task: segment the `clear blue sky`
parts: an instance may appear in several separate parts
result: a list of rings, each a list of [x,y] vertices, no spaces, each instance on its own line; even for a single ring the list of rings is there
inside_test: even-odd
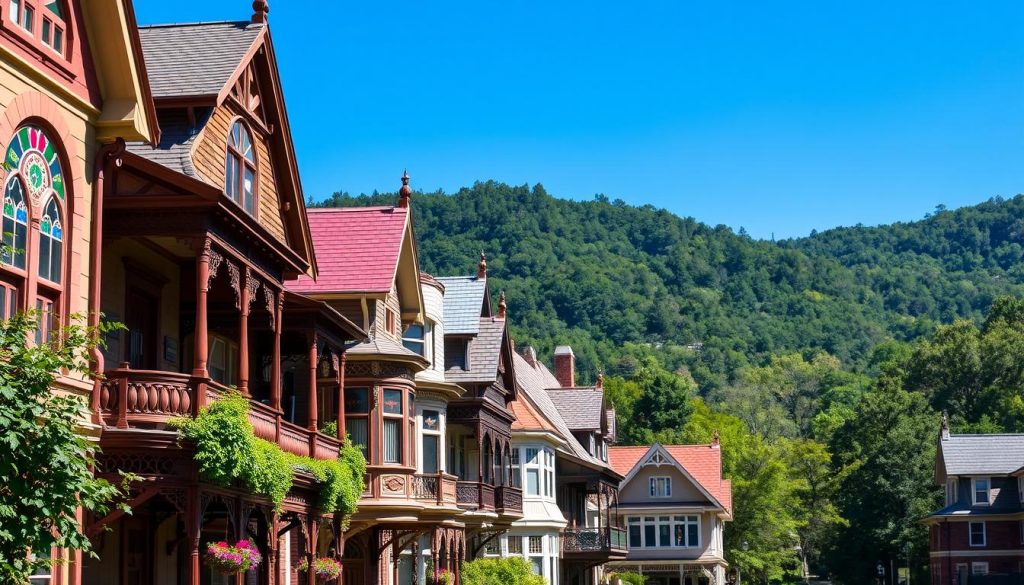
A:
[[[597,192],[635,204],[648,203],[713,224],[744,226],[754,237],[795,236],[838,225],[873,224],[919,218],[939,204],[955,207],[1024,191],[1024,1],[1016,0],[715,1],[651,0],[366,1],[271,0],[270,20],[306,194],[318,200],[339,189],[354,193],[397,189],[402,168],[408,167],[416,188],[452,192],[477,180],[495,179],[515,184],[540,182],[556,196],[589,199]],[[139,23],[246,19],[252,12],[245,0],[136,1]]]

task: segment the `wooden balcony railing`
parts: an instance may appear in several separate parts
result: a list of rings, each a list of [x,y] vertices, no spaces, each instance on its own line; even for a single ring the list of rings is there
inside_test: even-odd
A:
[[[569,528],[565,529],[561,540],[563,553],[585,553],[589,554],[600,553],[611,553],[625,554],[627,550],[627,537],[625,529],[613,527]]]
[[[466,510],[475,510],[492,512],[495,511],[495,486],[490,485],[479,481],[458,481],[456,489],[457,493],[457,503],[458,507]]]
[[[522,490],[511,486],[499,486],[495,488],[495,496],[497,511],[500,514],[514,516],[522,516],[523,506]]]
[[[207,379],[171,372],[119,368],[107,372],[101,384],[96,408],[106,425],[120,429],[139,428],[163,428],[171,418],[190,417],[197,415],[199,402],[197,398],[202,391],[207,405],[229,392],[227,387]],[[336,459],[341,443],[336,439],[282,420],[281,414],[270,407],[257,401],[250,401],[249,418],[257,437],[277,443],[287,452],[322,459]]]
[[[413,477],[413,495],[418,500],[431,502],[439,506],[453,506],[457,504],[457,477],[443,473],[435,474],[418,474]]]

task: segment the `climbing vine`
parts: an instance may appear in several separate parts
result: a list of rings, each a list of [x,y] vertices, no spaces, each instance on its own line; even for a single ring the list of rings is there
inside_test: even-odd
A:
[[[172,424],[178,429],[180,438],[194,444],[196,448],[195,458],[201,475],[207,480],[225,487],[241,482],[256,494],[268,497],[279,510],[294,481],[294,474],[297,469],[310,473],[320,485],[319,509],[325,513],[341,513],[345,518],[355,512],[358,500],[363,490],[366,462],[360,450],[352,445],[347,436],[336,460],[318,460],[284,452],[277,444],[256,437],[248,416],[249,403],[245,397],[236,392],[231,392],[203,409],[195,418],[175,419]]]

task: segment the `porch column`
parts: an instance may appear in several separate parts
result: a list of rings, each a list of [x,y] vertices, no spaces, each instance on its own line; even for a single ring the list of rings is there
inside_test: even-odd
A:
[[[317,400],[317,360],[318,356],[317,347],[317,336],[315,332],[308,333],[309,353],[309,374],[308,427],[310,431],[317,432],[318,407]]]
[[[238,389],[244,396],[249,396],[248,384],[249,380],[249,371],[248,322],[251,300],[250,285],[253,278],[250,267],[245,265],[240,295],[239,347],[238,362]]]
[[[188,515],[184,526],[187,532],[187,541],[189,545],[190,555],[186,572],[186,582],[190,585],[200,585],[200,556],[199,551],[201,526],[202,522],[198,489],[194,487],[188,489],[188,499],[186,508]]]
[[[283,290],[276,291],[276,299],[273,318],[274,335],[271,370],[271,407],[276,411],[281,411],[281,347],[282,325],[284,294]]]
[[[346,355],[342,352],[339,362],[337,377],[338,390],[337,401],[337,439],[344,440],[346,436],[345,419],[344,391],[345,377]]]
[[[194,342],[194,358],[193,377],[208,378],[207,362],[208,358],[208,309],[207,304],[210,276],[210,263],[212,254],[210,237],[206,237],[197,256],[197,267],[196,271],[197,291]]]

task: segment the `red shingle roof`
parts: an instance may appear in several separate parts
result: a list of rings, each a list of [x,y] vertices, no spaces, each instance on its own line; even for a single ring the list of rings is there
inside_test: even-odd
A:
[[[288,289],[302,293],[328,293],[351,292],[386,293],[392,288],[408,219],[407,208],[382,207],[308,209],[309,225],[317,258],[319,272],[317,281],[305,275],[288,285]]]
[[[683,467],[698,483],[719,502],[728,513],[732,514],[732,504],[731,481],[721,478],[721,450],[710,445],[663,445],[664,450]],[[628,476],[644,455],[650,450],[650,446],[614,446],[609,449],[609,463],[614,470],[624,476]]]

